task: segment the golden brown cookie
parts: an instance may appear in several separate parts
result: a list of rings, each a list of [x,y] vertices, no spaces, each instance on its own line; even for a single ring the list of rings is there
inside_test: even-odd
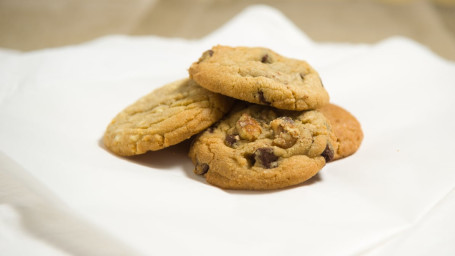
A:
[[[106,147],[113,152],[119,155],[126,156],[141,154],[150,150],[155,151],[178,143],[205,129],[221,118],[231,107],[233,100],[227,97],[209,91],[201,87],[195,82],[189,79],[184,79],[166,85],[153,91],[125,109],[116,116],[108,126],[105,132],[103,140]]]
[[[293,110],[306,110],[321,107],[329,102],[329,96],[323,85],[317,72],[305,61],[288,58],[282,56],[269,49],[261,48],[216,46],[204,53],[198,62],[193,63],[189,69],[190,77],[202,86],[209,90],[235,98],[253,103],[272,106],[280,109]]]
[[[198,136],[193,142],[189,155],[195,165],[195,174],[204,175],[208,182],[222,188],[256,190],[276,189],[298,184],[314,176],[328,161],[332,160],[338,147],[335,136],[331,130],[329,122],[320,112],[312,110],[302,112],[281,110],[253,104],[238,104],[232,112],[224,119]]]
[[[350,113],[344,109],[336,105],[332,104],[327,105],[318,109],[329,121],[339,144],[338,150],[335,153],[334,160],[340,159],[346,157],[355,153],[358,149],[363,139],[363,133],[359,121]]]

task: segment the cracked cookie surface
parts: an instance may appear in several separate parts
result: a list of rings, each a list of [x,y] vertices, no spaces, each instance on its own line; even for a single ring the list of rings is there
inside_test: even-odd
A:
[[[189,79],[183,79],[166,85],[151,92],[123,110],[111,121],[106,130],[103,139],[105,146],[110,150],[118,155],[127,156],[140,154],[161,149],[178,143],[205,129],[220,119],[232,106],[233,100],[227,97],[209,91],[201,87],[195,82]]]
[[[195,165],[195,174],[204,175],[208,182],[219,187],[229,189],[238,189],[257,190],[276,189],[298,184],[312,177],[328,162],[332,160],[337,149],[338,144],[327,120],[321,113],[315,110],[303,111],[286,111],[253,104],[239,103],[234,108],[224,119],[201,134],[193,141],[189,155]]]
[[[305,61],[288,58],[282,56],[269,49],[264,48],[216,46],[204,53],[197,62],[193,63],[189,69],[190,77],[202,86],[212,91],[253,103],[272,106],[276,108],[288,110],[306,110],[321,107],[329,102],[329,96],[323,85],[317,72]]]
[[[346,110],[341,107],[334,104],[330,104],[318,109],[329,121],[339,144],[337,151],[335,151],[334,159],[332,160],[337,160],[351,155],[355,153],[360,146],[363,139],[363,132],[360,124],[358,120],[350,113]]]

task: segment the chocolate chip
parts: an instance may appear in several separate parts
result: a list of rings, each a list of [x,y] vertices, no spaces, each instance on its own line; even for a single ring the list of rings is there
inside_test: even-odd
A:
[[[209,165],[205,163],[201,163],[203,164],[197,164],[196,168],[194,172],[199,175],[203,175],[208,172],[209,168]]]
[[[255,166],[254,165],[256,161],[255,156],[254,154],[253,154],[248,154],[244,155],[244,156],[248,163],[249,167]]]
[[[274,149],[272,148],[258,148],[255,152],[255,157],[256,161],[259,161],[264,168],[268,169],[276,167],[277,165],[276,160],[277,162],[278,158],[274,153]]]
[[[205,51],[199,59],[197,63],[201,63],[202,62],[208,58],[212,56],[213,56],[214,53],[213,50],[208,50],[206,51]]]
[[[226,145],[230,146],[232,147],[239,139],[239,135],[228,135],[225,137],[225,141]]]
[[[268,62],[268,58],[269,58],[268,54],[266,54],[262,57],[261,62],[263,63],[267,63]]]
[[[216,128],[219,124],[219,122],[217,122],[215,123],[207,129],[209,132],[209,133],[213,133]]]
[[[321,156],[323,156],[326,162],[326,163],[331,161],[334,157],[334,153],[329,144],[327,144],[325,149],[322,153]]]
[[[261,91],[258,91],[259,99],[261,102],[267,105],[269,105],[272,103],[270,102],[265,99],[263,91],[259,90]]]

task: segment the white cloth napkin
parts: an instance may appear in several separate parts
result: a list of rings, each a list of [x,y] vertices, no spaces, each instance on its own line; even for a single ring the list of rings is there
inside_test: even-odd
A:
[[[453,160],[455,136],[455,63],[442,59],[421,45],[406,38],[394,37],[372,45],[356,45],[313,42],[277,11],[267,6],[251,6],[210,35],[200,40],[185,40],[177,38],[110,36],[80,45],[23,53],[0,50],[0,255],[449,255],[455,255],[455,164]],[[130,158],[117,157],[105,150],[100,140],[108,123],[122,109],[150,91],[167,83],[187,76],[187,68],[207,49],[216,44],[268,47],[285,56],[306,60],[318,70],[333,102],[352,112],[361,122],[365,135],[362,146],[355,155],[326,165],[319,175],[300,186],[269,192],[252,192],[223,190],[210,185],[192,173],[193,166],[187,155],[188,143]]]

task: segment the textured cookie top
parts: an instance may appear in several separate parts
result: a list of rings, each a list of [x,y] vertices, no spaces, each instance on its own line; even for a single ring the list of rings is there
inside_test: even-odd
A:
[[[125,156],[141,154],[151,150],[158,150],[178,143],[186,139],[208,127],[221,118],[230,108],[232,104],[232,99],[206,90],[190,79],[184,79],[166,85],[141,98],[118,114],[107,127],[103,140],[106,147],[116,154]]]
[[[324,116],[317,111],[310,111],[300,112],[279,110],[252,104],[244,108],[237,106],[225,119],[207,130],[194,141],[189,154],[196,166],[195,174],[205,175],[208,182],[222,188],[237,189],[252,189],[256,190],[280,188],[300,183],[315,175],[328,161],[332,160],[338,145],[329,124]]]
[[[329,102],[329,97],[327,92],[324,88],[317,72],[305,61],[288,58],[281,56],[270,49],[262,48],[216,46],[202,54],[199,61],[192,64],[189,70],[190,77],[202,86],[212,91],[253,103],[272,106],[277,108],[289,110],[305,110],[321,107]]]
[[[318,110],[329,120],[330,124],[339,144],[339,148],[335,152],[334,160],[340,159],[351,155],[357,151],[363,139],[363,132],[360,124],[358,120],[350,113],[346,110],[336,105],[332,104],[328,104]]]

